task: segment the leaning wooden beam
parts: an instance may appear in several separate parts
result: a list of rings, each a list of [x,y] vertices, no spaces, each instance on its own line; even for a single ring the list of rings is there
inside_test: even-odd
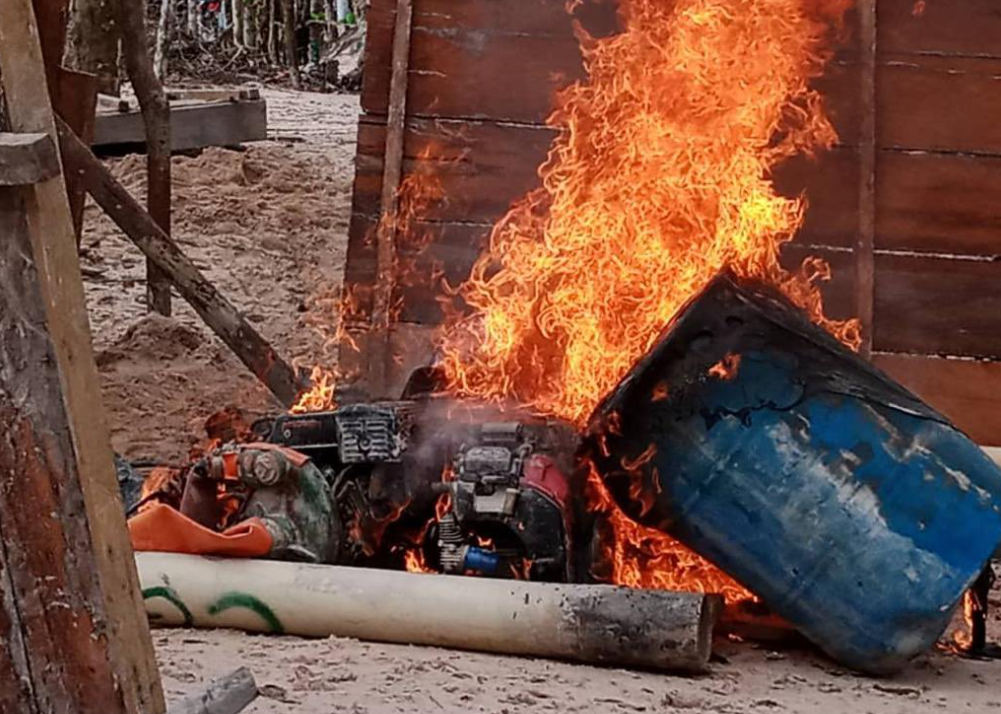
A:
[[[165,624],[239,628],[316,637],[339,636],[369,640],[424,645],[667,670],[704,671],[711,653],[712,633],[722,602],[717,595],[629,589],[606,585],[557,584],[454,576],[417,574],[385,570],[244,559],[220,560],[185,554],[140,552],[136,557],[151,620]]]
[[[20,134],[0,132],[0,186],[21,186],[44,182],[54,178],[60,174],[59,158],[55,144],[47,134],[43,133]]]
[[[16,189],[29,216],[30,252],[22,242],[16,252],[6,231],[1,242],[9,259],[2,279],[10,328],[0,340],[8,356],[3,393],[7,421],[1,428],[9,459],[1,469],[0,489],[11,507],[3,518],[3,548],[9,563],[3,570],[14,591],[23,594],[17,611],[24,627],[20,640],[5,635],[0,641],[24,645],[31,663],[32,696],[43,703],[45,712],[160,714],[165,707],[123,513],[91,341],[87,311],[69,205],[62,174],[26,189]],[[0,5],[0,69],[11,131],[46,133],[54,143],[57,138],[40,43],[31,0],[1,0]],[[29,327],[48,337],[47,357],[20,349]],[[46,636],[59,640],[92,639],[92,644],[78,642],[75,648],[44,647]],[[45,569],[67,573],[66,589],[46,579]],[[70,591],[88,595],[89,609],[73,598]],[[58,551],[63,524],[70,530],[63,542],[70,550]],[[63,707],[44,699],[50,692],[67,702]],[[40,620],[28,621],[32,607]],[[9,529],[22,537],[13,541]]]
[[[64,161],[69,170],[78,175],[95,201],[155,265],[167,275],[179,291],[205,322],[233,351],[240,360],[257,376],[286,407],[294,403],[301,387],[293,371],[274,349],[215,287],[95,156],[85,144],[60,121],[59,134]]]
[[[241,667],[228,675],[214,680],[205,692],[190,696],[170,706],[167,714],[237,714],[257,698],[258,694],[257,686],[252,674],[247,668]]]

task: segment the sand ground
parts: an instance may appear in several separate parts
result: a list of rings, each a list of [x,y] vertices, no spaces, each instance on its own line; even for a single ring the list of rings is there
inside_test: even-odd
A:
[[[535,660],[337,639],[316,640],[248,635],[229,631],[156,630],[154,636],[169,698],[197,690],[208,680],[241,665],[250,666],[265,694],[247,711],[305,714],[385,712],[718,712],[732,714],[773,711],[889,714],[939,711],[988,713],[1001,710],[1001,662],[978,662],[936,653],[920,658],[905,673],[888,681],[853,676],[812,651],[774,651],[763,645],[722,641],[711,674],[694,679]],[[185,251],[283,354],[303,366],[331,361],[326,343],[335,319],[330,298],[340,285],[346,249],[358,101],[354,96],[313,95],[267,90],[272,138],[239,151],[212,149],[194,158],[175,158],[175,236]],[[224,406],[237,405],[254,416],[278,406],[179,298],[174,319],[147,316],[144,301],[144,259],[95,208],[89,207],[83,256],[87,293],[115,449],[129,458],[181,462],[191,445],[201,439],[203,419]],[[143,192],[143,158],[132,156],[110,161],[115,174],[136,192]],[[994,614],[992,637],[1001,638],[1001,616]],[[1001,608],[1001,593],[995,593],[995,607]]]

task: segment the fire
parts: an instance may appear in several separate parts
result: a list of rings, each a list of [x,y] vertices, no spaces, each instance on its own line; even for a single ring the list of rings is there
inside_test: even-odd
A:
[[[741,360],[741,356],[727,353],[723,359],[709,368],[708,374],[721,380],[729,381],[734,379],[737,375]]]
[[[433,524],[440,522],[451,509],[452,505],[451,493],[446,491],[439,496],[435,504],[435,515],[427,521],[414,540],[417,545],[406,550],[404,558],[405,569],[409,572],[424,573],[434,573],[435,571],[426,565],[424,551],[422,546],[428,531]],[[442,476],[444,482],[452,479],[452,471],[447,467]]]
[[[140,513],[150,508],[155,504],[162,501],[179,504],[182,486],[181,475],[181,470],[167,467],[156,467],[146,476],[141,487],[137,511]]]
[[[857,348],[861,340],[857,321],[838,322],[825,318],[818,284],[831,276],[827,263],[811,257],[792,273],[780,266],[780,248],[794,237],[803,222],[806,199],[779,196],[772,182],[773,169],[786,159],[831,147],[838,138],[810,81],[822,73],[849,0],[619,0],[622,33],[604,39],[580,37],[588,78],[561,91],[548,123],[559,132],[539,173],[543,187],[521,199],[493,229],[487,249],[457,293],[472,310],[472,320],[452,320],[441,332],[443,363],[456,394],[497,401],[513,400],[537,411],[583,425],[598,402],[651,346],[679,308],[725,266],[740,276],[761,279],[777,287],[847,345]],[[622,514],[596,476],[592,478],[591,507],[604,514],[613,532],[607,543],[615,582],[632,586],[693,588],[720,591],[732,599],[751,595],[728,577],[659,532],[643,528]],[[718,376],[733,375],[740,362],[719,364]],[[671,384],[656,387],[651,399],[667,399]]]
[[[395,236],[396,262],[393,272],[394,288],[438,282],[443,272],[440,263],[428,259],[426,250],[434,236],[429,232],[418,228],[416,224],[419,217],[426,214],[431,205],[445,200],[444,191],[439,178],[435,175],[415,173],[405,176],[398,190],[396,211],[384,218],[384,225]],[[329,362],[337,359],[336,351],[343,346],[358,352],[360,346],[347,328],[348,324],[357,322],[362,312],[362,297],[351,288],[346,288],[338,296],[322,290],[313,300],[323,308],[311,325],[323,341],[323,350]],[[336,410],[336,387],[339,382],[348,381],[349,376],[336,367],[313,365],[311,369],[310,387],[301,394],[289,411],[294,414]],[[434,147],[430,146],[420,152],[416,166],[437,165],[448,159],[434,156]],[[402,294],[395,294],[390,309],[394,321],[399,318],[402,308]],[[373,246],[377,238],[378,229],[371,229],[365,241]]]
[[[436,572],[426,565],[423,550],[419,548],[413,548],[407,550],[405,554],[405,567],[406,571],[414,573],[427,573],[432,574]]]
[[[643,527],[625,515],[615,503],[593,465],[587,482],[592,508],[606,519],[606,523],[614,535],[606,544],[605,558],[611,570],[607,578],[617,584],[637,588],[708,592],[719,593],[730,603],[755,598],[753,594],[720,570],[661,531]]]
[[[310,382],[312,386],[300,395],[295,405],[291,406],[290,413],[297,414],[331,410],[336,408],[335,390],[337,382],[337,370],[329,369],[314,365],[311,372]]]
[[[442,334],[446,368],[457,393],[497,400],[513,398],[542,412],[582,423],[599,400],[651,346],[674,313],[724,266],[776,285],[848,344],[859,344],[858,324],[825,320],[817,282],[830,276],[827,266],[814,258],[793,274],[779,265],[779,249],[795,235],[803,220],[805,199],[779,196],[770,177],[775,166],[791,156],[831,146],[838,139],[809,80],[823,72],[829,38],[850,0],[619,0],[624,32],[606,39],[582,41],[588,79],[564,89],[548,122],[560,132],[540,172],[543,188],[523,198],[493,230],[489,246],[459,291],[478,319],[479,335],[470,346],[468,324],[451,324]]]

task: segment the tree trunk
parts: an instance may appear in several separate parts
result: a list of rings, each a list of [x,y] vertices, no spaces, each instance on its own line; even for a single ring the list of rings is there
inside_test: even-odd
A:
[[[258,24],[257,20],[258,10],[258,0],[243,0],[243,9],[244,13],[243,18],[243,36],[244,44],[247,49],[253,50],[258,48]]]
[[[296,33],[295,31],[296,23],[293,0],[282,0],[284,33],[286,60],[289,67],[290,75],[293,86],[296,90],[301,90],[302,86],[299,70],[296,46]]]
[[[200,25],[199,0],[187,0],[187,30],[189,35],[198,38]]]
[[[234,44],[238,47],[244,47],[243,38],[244,27],[243,16],[243,0],[230,0],[230,5],[233,33]]]
[[[277,24],[277,18],[275,8],[275,0],[266,0],[267,4],[267,9],[266,13],[267,19],[267,53],[270,61],[277,66],[279,59]]]
[[[114,95],[119,94],[118,58],[120,33],[116,21],[114,9],[114,0],[74,0],[74,6],[71,18],[66,56],[66,63],[69,68],[94,74],[98,77],[98,92]]]
[[[154,64],[157,78],[162,82],[165,80],[168,67],[168,60],[167,56],[170,36],[173,4],[173,0],[161,0],[161,4],[158,28],[157,27],[156,46]]]
[[[145,18],[145,3],[138,3],[133,0],[118,0],[117,18],[122,29],[124,56],[130,80],[141,108],[146,130],[149,213],[160,228],[169,236],[171,223],[171,163],[170,108],[163,87],[155,73],[147,42]],[[147,296],[149,309],[166,316],[170,316],[170,282],[154,263],[147,261]]]

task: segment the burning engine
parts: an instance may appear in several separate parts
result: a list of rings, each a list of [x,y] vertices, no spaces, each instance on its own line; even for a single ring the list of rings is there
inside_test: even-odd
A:
[[[327,493],[339,527],[327,530],[338,541],[318,550],[337,556],[333,562],[386,567],[414,566],[439,572],[556,581],[571,579],[569,549],[571,526],[569,459],[575,446],[573,430],[560,424],[528,419],[513,421],[480,421],[461,407],[427,402],[405,401],[351,405],[328,412],[281,416],[255,424],[255,435],[273,446],[301,454],[324,476],[324,489],[311,488],[312,493]],[[313,520],[318,514],[300,510],[288,513],[293,520]]]
[[[443,496],[433,544],[437,552],[427,559],[445,573],[473,573],[531,579],[562,581],[568,579],[569,523],[569,485],[565,476],[551,457],[535,452],[536,447],[526,435],[524,425],[515,421],[482,424],[477,440],[463,445],[457,453],[449,479],[434,486]]]

